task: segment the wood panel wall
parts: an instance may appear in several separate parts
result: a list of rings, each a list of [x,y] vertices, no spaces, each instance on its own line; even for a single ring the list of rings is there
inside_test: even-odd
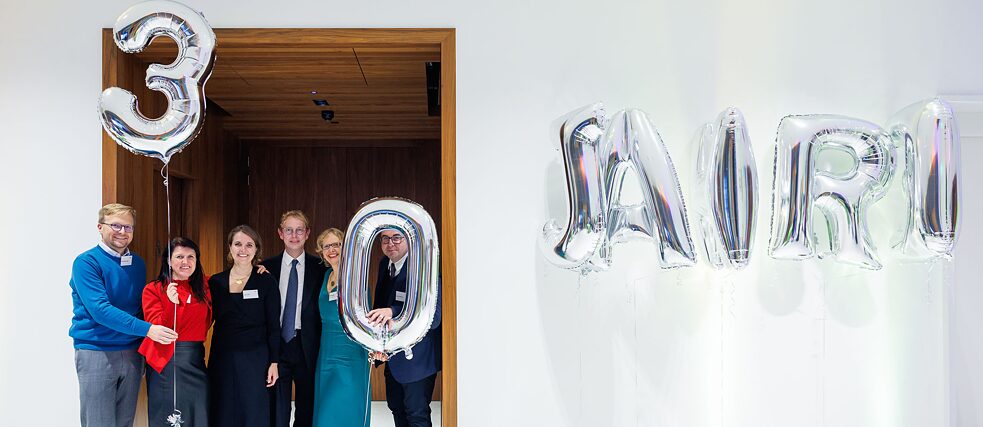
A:
[[[252,143],[248,145],[249,183],[248,197],[249,223],[254,226],[263,240],[265,257],[281,254],[285,247],[277,235],[280,215],[287,210],[300,209],[311,219],[312,234],[307,243],[308,251],[316,253],[316,238],[323,230],[332,227],[345,231],[350,220],[363,202],[376,197],[395,196],[410,199],[422,205],[434,219],[440,229],[441,218],[440,145],[438,140],[398,144],[386,143],[381,146],[367,146],[371,141],[362,141],[351,146],[319,146],[315,144],[292,145],[288,143]],[[372,369],[373,400],[385,400],[383,367]],[[382,257],[380,247],[373,249],[373,268],[370,272],[370,283],[375,284],[375,266]],[[441,381],[438,377],[434,398],[440,400]]]

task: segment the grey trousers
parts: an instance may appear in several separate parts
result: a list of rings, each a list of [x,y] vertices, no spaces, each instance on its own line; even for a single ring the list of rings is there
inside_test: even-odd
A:
[[[75,349],[75,360],[79,383],[82,427],[114,427],[132,426],[135,418],[136,405],[144,367],[144,359],[136,350],[102,351]]]

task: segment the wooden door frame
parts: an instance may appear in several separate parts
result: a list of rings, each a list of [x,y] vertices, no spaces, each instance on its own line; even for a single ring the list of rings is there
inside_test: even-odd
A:
[[[293,40],[346,47],[392,47],[439,46],[441,62],[440,72],[441,132],[441,223],[442,321],[442,426],[457,427],[457,393],[456,254],[456,59],[455,28],[357,29],[292,28],[272,29],[214,29],[220,46],[242,44],[241,33],[248,30],[250,34],[249,43],[289,46],[296,44]],[[117,201],[117,180],[121,178],[119,156],[132,155],[117,145],[107,133],[103,132],[102,149],[102,198],[104,204]],[[120,55],[126,55],[113,44],[110,30],[103,29],[102,73],[103,87],[117,86],[121,76],[116,63]],[[302,38],[286,37],[291,32],[302,32]]]

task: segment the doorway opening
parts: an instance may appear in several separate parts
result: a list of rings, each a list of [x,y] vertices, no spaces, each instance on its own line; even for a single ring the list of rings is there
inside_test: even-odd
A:
[[[421,203],[434,219],[440,232],[442,289],[442,366],[433,400],[439,401],[441,425],[456,426],[456,331],[455,36],[454,29],[215,29],[218,43],[213,71],[204,89],[207,100],[205,124],[196,139],[170,161],[172,224],[171,236],[179,231],[198,242],[206,275],[225,270],[225,233],[237,224],[250,224],[261,234],[267,257],[284,251],[275,231],[281,212],[301,208],[312,220],[312,238],[308,240],[308,252],[315,253],[315,236],[329,226],[344,230],[360,204],[374,197],[399,196]],[[167,241],[165,199],[158,160],[131,154],[103,133],[103,203],[117,202],[134,206],[138,212],[138,229],[131,248],[147,260],[148,278],[156,274],[157,252]],[[160,117],[167,105],[164,96],[145,87],[144,80],[148,64],[171,64],[177,48],[169,38],[158,38],[140,54],[128,55],[114,46],[111,29],[103,29],[103,88],[118,86],[134,93],[145,117]],[[382,367],[372,369],[373,401],[386,402]],[[147,419],[138,413],[138,425]]]

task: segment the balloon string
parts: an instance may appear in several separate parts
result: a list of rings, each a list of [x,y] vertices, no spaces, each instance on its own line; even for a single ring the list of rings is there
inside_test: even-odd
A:
[[[167,235],[166,247],[167,255],[167,281],[170,282],[172,278],[172,272],[170,264],[171,252],[170,244],[171,226],[171,214],[169,194],[169,164],[165,163],[161,170],[165,191]],[[172,401],[173,413],[179,413],[177,406],[177,368],[176,364],[177,348],[176,350],[177,339],[172,344],[174,347],[174,354],[172,357]],[[177,304],[174,304],[173,313],[173,330],[177,332]],[[179,425],[181,421],[179,418],[174,420],[173,425]]]
[[[371,402],[371,379],[372,359],[367,359],[368,367],[368,373],[366,379],[367,383],[365,403],[366,401],[365,410],[363,416],[363,427],[368,427],[368,419],[370,410]]]

